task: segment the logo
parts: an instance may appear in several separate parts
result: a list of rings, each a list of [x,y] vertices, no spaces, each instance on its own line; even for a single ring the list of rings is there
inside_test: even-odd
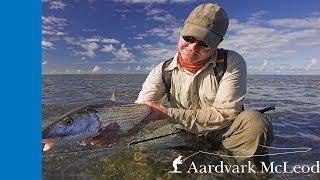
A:
[[[257,173],[256,165],[250,161],[246,162],[249,164],[225,164],[224,160],[214,164],[208,165],[201,164],[197,166],[195,162],[192,161],[188,170],[186,173],[224,173],[222,172],[231,173]],[[316,161],[316,164],[312,166],[304,165],[295,165],[291,171],[287,171],[291,166],[286,167],[288,162],[283,162],[283,164],[275,164],[272,161],[268,166],[265,162],[261,162],[261,168],[260,172],[265,173],[265,172],[274,173],[310,173],[310,171],[313,173],[320,173],[320,161]],[[243,156],[225,155],[218,152],[211,152],[199,151],[192,154],[183,159],[181,158],[184,156],[179,156],[173,160],[172,165],[174,170],[168,173],[181,173],[183,172],[178,170],[178,165],[183,163],[189,158],[198,154],[205,154],[218,156],[222,157],[233,158],[242,158],[246,157],[247,158],[254,157],[255,155],[251,156]],[[288,148],[270,147],[258,144],[259,146],[269,148],[280,150],[291,150],[287,152],[280,152],[265,154],[270,156],[273,155],[280,155],[294,153],[303,153],[307,152],[311,150],[311,148],[303,148],[305,147],[297,148]]]
[[[173,171],[169,171],[169,173],[182,173],[182,171],[178,171],[178,164],[182,164],[183,163],[181,159],[182,157],[183,156],[178,156],[174,161],[173,159],[172,165],[174,169]]]

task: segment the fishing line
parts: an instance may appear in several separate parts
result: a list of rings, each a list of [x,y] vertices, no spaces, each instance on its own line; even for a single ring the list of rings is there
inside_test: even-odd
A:
[[[54,153],[43,154],[43,157],[48,158],[56,156],[71,155],[77,154],[80,153],[90,153],[97,152],[105,150],[107,150],[120,149],[125,147],[127,146],[124,145],[120,146],[116,146],[110,147],[110,146],[97,149],[91,149],[75,151],[64,152],[58,153],[60,152]]]
[[[61,170],[60,172],[63,173],[67,172],[72,168],[81,164],[83,164],[92,159],[103,155],[108,154],[109,156],[112,155],[119,153],[119,151],[124,150],[128,150],[131,146],[132,145],[124,144],[120,146],[108,147],[97,149],[92,150],[88,150],[86,151],[90,153],[89,155],[85,157],[75,161],[76,162],[71,163]],[[167,147],[156,146],[151,148],[145,149],[139,149],[139,152],[143,152],[142,153],[150,151],[168,149],[168,147]],[[111,151],[104,151],[106,150],[113,150]],[[76,153],[78,152],[72,152],[72,154]],[[68,155],[71,155],[71,153],[68,153]],[[82,151],[79,152],[82,153]],[[136,152],[135,150],[134,152]],[[96,153],[93,153],[94,152]]]
[[[259,157],[268,156],[266,155],[270,156],[281,155],[287,154],[304,153],[308,152],[313,149],[311,148],[306,148],[302,147],[296,148],[276,147],[266,146],[259,144],[259,146],[266,148],[280,150],[295,150],[297,151],[288,152],[270,153],[265,154],[248,156],[243,156],[227,155],[221,154],[218,152],[211,152],[199,151],[188,156],[182,160],[180,161],[183,162],[189,158],[196,155],[201,153],[206,154],[219,156],[223,157],[244,158]]]
[[[96,149],[89,149],[85,150],[73,151],[58,153],[60,152],[54,153],[43,154],[44,157],[49,157],[67,155],[71,155],[79,153],[89,153],[98,152],[106,150],[123,149],[129,148],[134,145],[154,140],[165,137],[180,133],[184,132],[186,131],[178,131],[176,132],[159,136],[153,137],[152,138],[144,139],[136,141],[133,140],[130,142],[119,145],[113,146],[111,146],[115,144],[110,144],[109,146]]]

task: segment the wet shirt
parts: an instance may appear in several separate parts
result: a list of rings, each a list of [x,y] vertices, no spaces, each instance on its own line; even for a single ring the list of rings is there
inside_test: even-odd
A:
[[[213,69],[216,65],[217,61],[216,55],[211,58],[206,65],[201,68],[197,73],[193,74],[181,67],[177,62],[178,53],[175,55],[173,60],[165,70],[171,70],[172,74],[170,94],[170,103],[171,107],[168,110],[168,114],[171,118],[169,121],[180,125],[189,132],[198,133],[203,133],[220,129],[227,126],[241,111],[246,90],[246,77],[247,79],[246,63],[240,54],[229,50],[227,60],[227,69],[219,84],[217,80]],[[147,101],[158,101],[164,97],[166,93],[164,84],[162,80],[162,62],[151,71],[143,84],[142,88],[136,101],[136,103],[143,103]]]

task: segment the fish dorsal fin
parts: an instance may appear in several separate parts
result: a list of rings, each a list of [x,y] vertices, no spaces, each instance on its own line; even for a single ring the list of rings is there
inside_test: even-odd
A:
[[[115,96],[115,91],[113,91],[111,97],[110,95],[110,99],[108,100],[115,102],[116,101]]]

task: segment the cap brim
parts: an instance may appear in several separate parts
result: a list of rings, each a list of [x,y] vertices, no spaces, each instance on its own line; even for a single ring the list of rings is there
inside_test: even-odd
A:
[[[220,37],[211,31],[201,26],[189,23],[185,23],[184,27],[183,28],[180,33],[181,36],[191,36],[195,37],[199,40],[203,40],[204,41],[210,46],[214,46],[219,44],[220,42]]]

